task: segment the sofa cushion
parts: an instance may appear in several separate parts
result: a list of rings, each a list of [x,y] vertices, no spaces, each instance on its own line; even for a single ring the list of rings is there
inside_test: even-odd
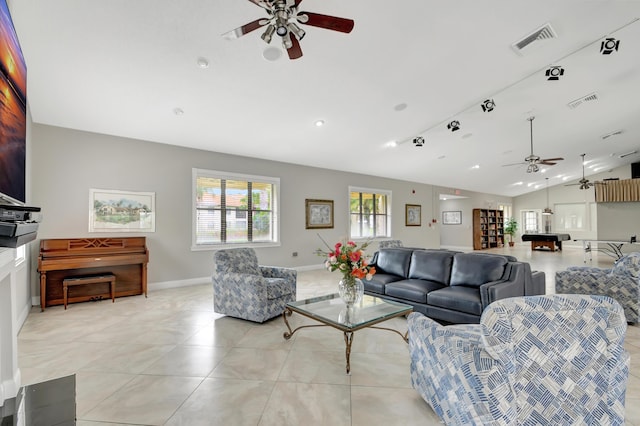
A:
[[[453,287],[447,287],[427,293],[427,302],[429,305],[480,316],[483,310],[480,293],[478,289],[474,287],[462,286],[458,285]]]
[[[450,284],[452,286],[464,285],[478,287],[483,284],[499,280],[504,274],[505,267],[508,262],[507,258],[500,256],[485,255],[474,253],[458,253],[454,256]]]
[[[381,273],[376,272],[376,273],[371,280],[361,279],[364,285],[365,291],[377,293],[383,295],[385,292],[385,286],[389,283],[404,279],[396,275]]]
[[[420,279],[433,281],[445,284],[449,283],[454,255],[454,253],[447,251],[425,250],[417,250],[412,253],[408,277],[411,279]]]
[[[408,276],[408,271],[411,258],[412,250],[410,250],[399,248],[380,249],[377,255],[375,267],[377,272],[395,275],[405,278]]]
[[[216,269],[218,273],[236,273],[256,275],[261,276],[261,273],[256,253],[252,248],[235,248],[219,250],[215,253]]]
[[[386,285],[385,290],[386,295],[419,303],[427,303],[427,293],[440,289],[446,286],[437,282],[421,279],[409,279],[394,282]]]

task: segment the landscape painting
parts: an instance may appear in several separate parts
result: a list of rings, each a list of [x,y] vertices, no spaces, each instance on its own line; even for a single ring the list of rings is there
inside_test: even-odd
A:
[[[155,232],[155,192],[131,192],[112,190],[90,189],[89,224],[89,232]]]
[[[0,192],[11,201],[25,202],[26,120],[26,66],[11,19],[7,5],[5,0],[0,0]]]

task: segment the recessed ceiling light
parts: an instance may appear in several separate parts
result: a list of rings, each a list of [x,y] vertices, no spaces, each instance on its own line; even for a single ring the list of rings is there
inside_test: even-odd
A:
[[[462,138],[463,139],[467,139],[471,137],[472,137],[472,133],[467,133],[463,135]]]
[[[199,68],[205,69],[209,67],[209,63],[208,59],[203,57],[199,57],[197,60],[197,64]]]
[[[385,145],[387,147],[395,147],[397,146],[397,142],[392,140],[392,141],[387,142]]]
[[[324,125],[325,123],[325,121],[323,120],[318,120],[315,122],[315,126],[320,127]]]
[[[184,110],[178,107],[176,108],[174,108],[173,112],[176,116],[180,116],[184,114]]]
[[[409,106],[405,103],[402,103],[395,105],[394,108],[395,111],[402,111],[404,110]]]
[[[436,158],[440,160],[446,158],[446,156],[444,155],[442,155],[438,157]]]
[[[563,182],[564,181],[567,181],[569,178],[569,176],[566,176],[562,177]]]
[[[516,186],[520,186],[524,184],[524,182],[520,181],[518,182],[516,182],[512,185]]]
[[[544,168],[540,170],[541,173],[545,173],[547,170],[548,169]]]
[[[480,167],[480,165],[478,164],[475,165],[470,168],[475,169],[479,169]]]

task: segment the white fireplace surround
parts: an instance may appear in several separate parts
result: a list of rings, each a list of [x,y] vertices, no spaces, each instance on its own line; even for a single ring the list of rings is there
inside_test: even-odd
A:
[[[24,260],[16,261],[16,249],[0,248],[0,406],[4,404],[5,400],[16,396],[21,383],[20,371],[18,365],[17,335],[29,312],[30,306],[30,296],[28,262]]]

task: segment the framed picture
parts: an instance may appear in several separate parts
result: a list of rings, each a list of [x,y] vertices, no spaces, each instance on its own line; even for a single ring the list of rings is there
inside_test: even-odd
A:
[[[114,190],[90,189],[89,206],[89,232],[155,232],[155,192],[130,192]]]
[[[405,204],[405,222],[406,226],[421,226],[421,205]]]
[[[333,200],[305,199],[306,223],[306,229],[311,229],[334,228],[334,217]]]
[[[457,225],[461,224],[461,211],[443,211],[443,221],[442,219],[443,224],[448,225]]]

